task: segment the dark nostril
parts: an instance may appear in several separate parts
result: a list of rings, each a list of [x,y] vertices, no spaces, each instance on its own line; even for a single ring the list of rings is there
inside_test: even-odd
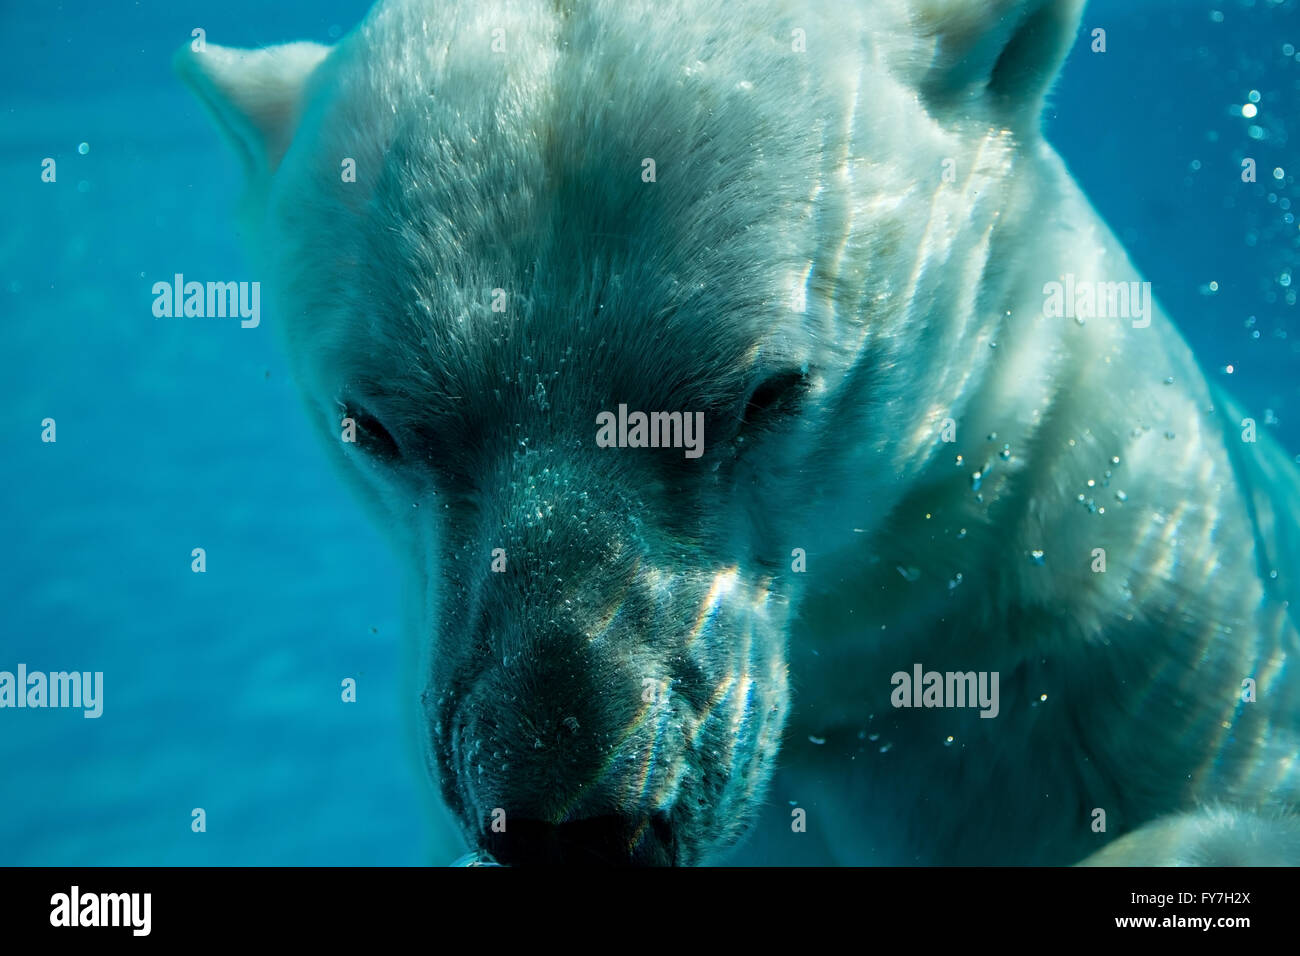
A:
[[[483,834],[481,848],[501,863],[511,865],[634,866],[671,866],[676,864],[676,844],[670,823],[664,814],[637,817],[610,815],[577,820],[556,825],[536,820],[507,818],[507,832]]]

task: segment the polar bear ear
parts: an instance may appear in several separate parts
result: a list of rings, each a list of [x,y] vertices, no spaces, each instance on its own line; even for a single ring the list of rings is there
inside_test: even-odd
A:
[[[1063,62],[1077,32],[1085,0],[912,0],[914,32],[932,41],[933,56],[928,64],[919,64],[921,75],[916,78],[920,93],[935,113],[967,113],[984,107],[993,110],[996,120],[1013,128],[1037,130],[1042,103]]]
[[[203,51],[195,51],[188,45],[179,50],[172,61],[176,70],[211,113],[221,133],[241,156],[250,181],[274,172],[286,152],[298,125],[306,84],[331,47],[309,42],[297,42],[254,50],[233,49],[205,43]]]

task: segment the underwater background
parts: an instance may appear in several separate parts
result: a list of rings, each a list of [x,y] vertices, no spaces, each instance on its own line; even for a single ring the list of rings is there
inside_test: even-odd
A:
[[[151,286],[180,272],[201,280],[258,281],[234,234],[242,172],[195,99],[171,73],[170,56],[199,28],[217,45],[254,46],[299,39],[333,42],[365,16],[366,0],[0,2],[0,169],[5,213],[0,230],[0,319],[8,339],[0,354],[0,669],[103,671],[103,717],[86,720],[79,709],[0,709],[0,865],[447,864],[464,850],[413,757],[411,710],[399,700],[399,567],[315,443],[275,337],[277,317],[267,301],[255,330],[234,319],[155,319]],[[1300,4],[1295,0],[1093,0],[1047,111],[1046,132],[1206,369],[1300,463],[1300,244],[1295,127],[1300,121]],[[207,573],[191,572],[193,548],[206,549]],[[1257,183],[1242,182],[1242,158],[1256,160]],[[43,419],[57,421],[57,443],[41,441]],[[356,703],[341,702],[341,681],[356,680]],[[1092,52],[1092,30],[1105,29],[1106,52]],[[193,809],[206,811],[206,832],[191,831]],[[56,160],[56,182],[41,181],[44,159]]]

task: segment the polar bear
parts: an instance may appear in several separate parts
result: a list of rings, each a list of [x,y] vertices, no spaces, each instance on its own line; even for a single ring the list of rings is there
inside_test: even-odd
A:
[[[182,49],[176,65],[242,160],[249,184],[242,217],[312,422],[404,559],[413,678],[428,765],[470,848],[504,863],[698,864],[712,861],[981,864],[1300,862],[1296,596],[1300,486],[1293,465],[1207,382],[1185,344],[1039,131],[1043,99],[1080,26],[1076,0],[757,0],[740,8],[673,0],[386,0],[337,45]],[[684,454],[679,424],[699,417],[698,455]]]

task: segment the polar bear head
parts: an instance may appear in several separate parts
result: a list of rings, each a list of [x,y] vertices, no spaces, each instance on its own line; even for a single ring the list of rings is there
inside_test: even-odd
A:
[[[737,841],[761,800],[774,765],[791,696],[785,650],[806,567],[852,560],[933,451],[936,417],[954,407],[989,350],[973,287],[1000,281],[985,265],[1002,223],[1016,224],[1027,189],[1007,173],[1038,148],[1037,108],[1074,29],[1077,3],[1036,0],[748,4],[740,16],[686,2],[437,3],[385,2],[335,48],[302,42],[252,51],[186,47],[176,64],[246,164],[246,225],[313,422],[407,562],[430,766],[469,840],[506,860],[694,863]],[[814,577],[833,589],[834,570]]]

